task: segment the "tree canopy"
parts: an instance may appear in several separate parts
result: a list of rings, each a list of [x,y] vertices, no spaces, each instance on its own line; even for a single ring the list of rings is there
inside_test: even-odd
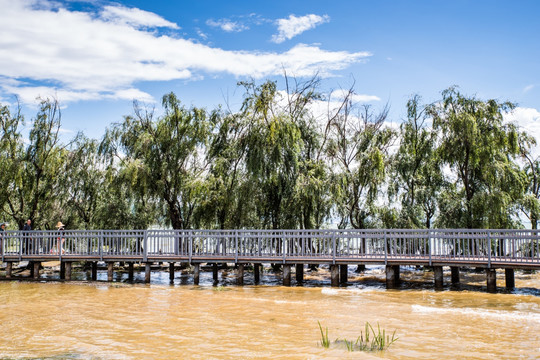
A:
[[[286,78],[286,90],[279,90],[276,82],[240,82],[244,92],[242,107],[237,111],[186,107],[173,92],[162,97],[162,116],[156,116],[154,109],[134,102],[133,112],[108,128],[102,139],[89,139],[82,133],[67,141],[61,141],[61,108],[56,100],[42,100],[27,135],[23,130],[25,120],[19,108],[0,106],[0,216],[20,229],[29,217],[36,228],[49,229],[61,220],[70,228],[145,228],[156,226],[178,229],[202,228],[215,229],[240,228],[282,229],[395,227],[400,228],[513,228],[528,225],[536,229],[540,214],[540,159],[532,152],[537,140],[504,119],[504,114],[514,109],[514,103],[463,95],[456,86],[443,90],[438,101],[425,105],[418,94],[408,100],[405,119],[389,119],[389,105],[378,108],[355,102],[354,89],[345,90],[337,105],[335,99],[320,92],[320,80],[315,78],[304,81]]]

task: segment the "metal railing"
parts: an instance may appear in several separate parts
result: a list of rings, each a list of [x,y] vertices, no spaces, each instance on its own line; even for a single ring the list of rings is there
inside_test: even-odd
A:
[[[0,251],[2,259],[12,261],[28,259],[128,259],[138,261],[145,261],[153,259],[203,260],[210,261],[214,260],[243,261],[248,259],[277,262],[322,261],[333,262],[394,262],[398,261],[414,263],[447,263],[486,264],[489,268],[493,264],[510,264],[540,266],[540,230],[506,230],[452,229],[420,230],[406,229],[387,229],[345,230],[329,229],[325,230],[76,230],[54,231],[7,231],[2,233]]]

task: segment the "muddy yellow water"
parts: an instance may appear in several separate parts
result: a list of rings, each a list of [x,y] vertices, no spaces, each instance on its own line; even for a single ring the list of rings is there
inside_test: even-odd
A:
[[[482,291],[433,291],[429,286],[389,291],[379,286],[352,286],[336,289],[324,285],[307,287],[257,286],[205,286],[156,284],[152,285],[98,282],[42,283],[1,281],[0,286],[0,358],[141,359],[251,359],[381,358],[394,359],[540,359],[540,297],[534,292],[488,294]],[[363,329],[366,321],[396,333],[399,338],[387,351],[376,353],[351,353],[341,346],[321,347],[318,321],[328,329],[330,339],[355,339]],[[523,276],[517,275],[516,286],[524,288],[540,287],[539,274]]]

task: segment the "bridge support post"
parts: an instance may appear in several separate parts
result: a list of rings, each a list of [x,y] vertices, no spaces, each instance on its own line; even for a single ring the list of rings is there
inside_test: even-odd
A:
[[[366,265],[364,264],[360,264],[358,265],[357,266],[357,267],[355,271],[358,273],[365,272],[366,268]]]
[[[514,289],[515,287],[515,280],[514,269],[507,268],[505,271],[506,288],[509,289]]]
[[[97,262],[95,261],[90,264],[92,265],[91,272],[91,277],[92,281],[96,281],[97,279]]]
[[[200,265],[199,263],[195,263],[194,265],[193,263],[194,269],[194,285],[199,285],[200,279]]]
[[[255,263],[253,264],[254,272],[254,281],[256,284],[260,282],[260,272],[261,264]]]
[[[65,279],[66,267],[66,263],[62,261],[60,263],[60,279]]]
[[[435,288],[438,289],[442,289],[444,284],[443,279],[443,267],[441,266],[433,266],[434,278]]]
[[[340,284],[346,284],[348,280],[348,265],[346,264],[341,264],[343,265],[339,265],[340,271]]]
[[[217,263],[213,263],[212,268],[213,274],[213,278],[214,282],[217,282],[218,280],[218,265]]]
[[[150,262],[146,262],[145,265],[145,283],[150,283],[151,277],[151,264]]]
[[[296,264],[295,272],[296,282],[300,284],[303,283],[304,279],[304,264]]]
[[[291,284],[291,265],[289,264],[283,264],[283,286],[290,286]]]
[[[460,278],[459,267],[451,267],[451,280],[452,284],[459,284],[460,282]]]
[[[169,265],[169,279],[171,283],[174,282],[174,262],[170,262]]]
[[[400,278],[400,265],[393,265],[395,277],[395,286],[397,287],[399,286],[401,281]]]
[[[133,282],[134,276],[134,264],[133,262],[129,262],[128,265],[128,281]]]
[[[331,286],[334,287],[338,287],[339,285],[339,270],[338,265],[334,264],[332,264],[331,266],[330,264],[331,282]]]
[[[391,265],[386,265],[386,285],[387,289],[394,289],[397,285],[396,275],[395,271],[395,267]]]
[[[115,262],[107,262],[107,280],[108,282],[112,282],[113,281],[114,263]]]
[[[12,267],[13,263],[11,262],[7,262],[6,267],[6,278],[9,279],[12,277]]]
[[[38,279],[40,278],[40,270],[41,262],[37,261],[36,260],[33,264],[34,271],[33,276],[33,278],[37,280]]]
[[[243,264],[238,264],[237,273],[237,285],[243,285],[244,283],[244,275],[245,265]]]
[[[71,263],[70,261],[65,263],[65,279],[69,281],[70,279],[71,281],[72,269],[72,261]]]
[[[487,270],[486,268],[487,287],[487,291],[491,293],[495,293],[497,289],[496,284],[496,270],[492,268],[488,268]]]

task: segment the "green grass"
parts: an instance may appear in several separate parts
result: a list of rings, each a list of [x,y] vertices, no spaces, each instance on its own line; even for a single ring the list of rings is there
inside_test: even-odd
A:
[[[328,336],[328,328],[326,327],[324,332],[319,320],[318,323],[321,335],[321,345],[325,348],[329,348],[330,344],[330,342]]]
[[[344,346],[349,352],[357,351],[383,351],[388,349],[399,338],[395,336],[396,330],[391,335],[387,334],[385,329],[381,329],[380,325],[377,322],[377,326],[376,330],[369,322],[365,322],[365,330],[360,332],[360,336],[355,340],[341,339],[343,340],[338,339],[333,343],[338,346]],[[318,322],[321,335],[321,345],[325,348],[329,348],[331,344],[328,333],[328,328],[323,329],[322,325]]]

